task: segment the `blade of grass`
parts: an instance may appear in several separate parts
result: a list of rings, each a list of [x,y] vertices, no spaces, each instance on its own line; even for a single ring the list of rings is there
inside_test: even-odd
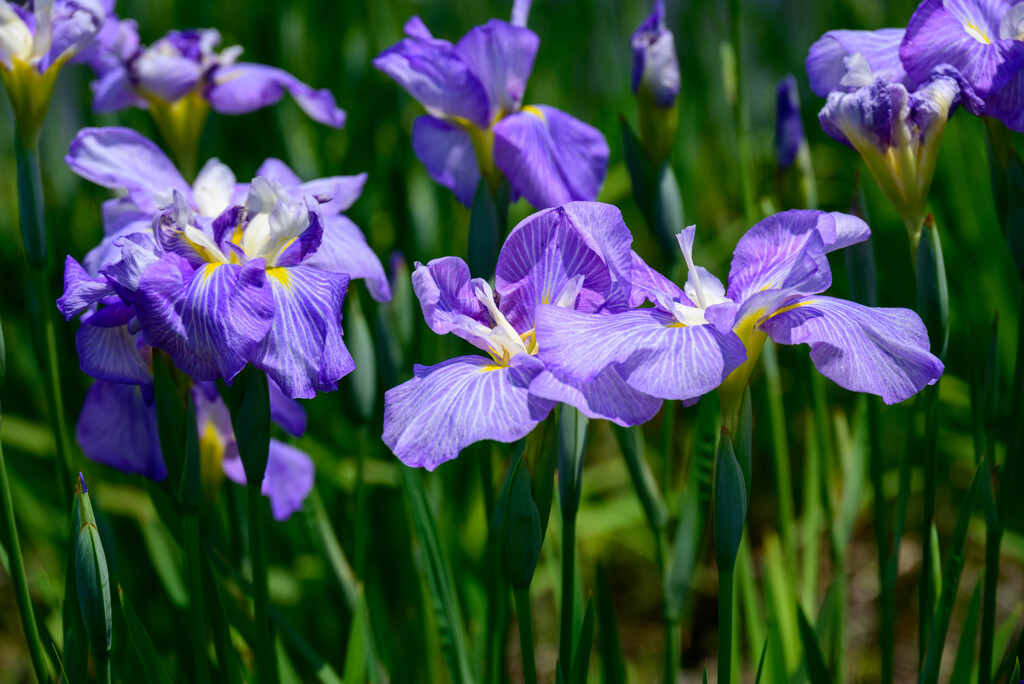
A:
[[[125,622],[130,641],[146,675],[147,681],[151,684],[172,684],[172,680],[167,673],[162,663],[159,655],[143,624],[132,606],[122,587],[118,584],[118,593]]]

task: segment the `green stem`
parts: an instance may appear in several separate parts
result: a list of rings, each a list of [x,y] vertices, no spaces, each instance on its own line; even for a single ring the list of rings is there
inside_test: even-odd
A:
[[[518,618],[520,644],[525,684],[537,684],[537,677],[534,653],[532,622],[532,614],[528,587],[524,588],[518,588],[514,590],[514,597]]]
[[[664,684],[675,684],[680,665],[680,644],[681,626],[678,619],[674,618],[670,613],[667,595],[663,595],[663,620],[666,640],[664,664]],[[666,585],[667,559],[669,551],[668,535],[663,525],[661,529],[653,530],[657,539],[656,554],[657,562],[663,590]]]
[[[110,657],[100,655],[95,657],[96,673],[96,678],[97,684],[111,684],[111,678]]]
[[[834,675],[833,681],[837,684],[842,684],[845,680],[845,649],[847,585],[847,571],[845,551],[836,549],[833,555],[833,567],[834,577],[833,584],[836,597],[835,614],[835,624],[834,659],[833,663]]]
[[[248,497],[250,554],[252,562],[254,612],[255,656],[257,680],[258,684],[271,684],[277,681],[274,647],[271,631],[267,577],[267,564],[261,481],[250,481],[247,485]]]
[[[493,467],[490,448],[485,445],[485,452],[479,457],[481,482],[488,525],[486,569],[487,573],[486,584],[488,599],[485,651],[485,682],[497,683],[501,681],[503,642],[502,636],[507,606],[507,595],[502,568],[502,547],[501,543],[503,531],[494,527],[494,500]]]
[[[63,404],[54,320],[54,298],[50,292],[43,191],[37,143],[30,146],[17,142],[15,146],[18,184],[19,216],[30,284],[27,292],[32,334],[43,379],[49,420],[55,439],[60,493],[63,500],[67,500],[73,476],[70,464],[71,444]]]
[[[677,402],[673,401],[666,402],[661,435],[662,445],[661,451],[662,457],[662,478],[661,487],[666,496],[673,500],[672,474],[671,469],[672,460],[669,455],[674,453],[673,444]]]
[[[45,658],[45,650],[41,641],[31,600],[18,534],[9,482],[2,447],[0,447],[0,498],[2,496],[3,522],[11,576],[14,584],[15,596],[33,667],[37,680],[41,684],[49,682],[49,673]]]
[[[932,557],[931,532],[934,516],[937,472],[936,461],[936,447],[938,427],[938,400],[937,391],[937,384],[924,390],[928,394],[924,448],[922,452],[924,463],[923,517],[921,530],[922,548],[921,575],[919,589],[919,664],[924,662],[933,617],[935,602],[935,589],[932,579]]]
[[[719,567],[718,576],[718,609],[719,613],[718,634],[718,684],[732,684],[732,651],[734,578],[735,564]]]
[[[562,531],[562,584],[561,607],[561,621],[559,651],[560,668],[567,679],[572,667],[573,633],[575,598],[575,550],[576,520],[575,511],[568,515],[563,508]]]
[[[761,354],[768,392],[769,410],[773,448],[773,462],[776,484],[780,534],[787,557],[794,563],[796,559],[796,547],[794,536],[795,520],[791,479],[791,470],[780,374],[775,343],[769,340],[764,343]]]
[[[880,638],[881,684],[889,684],[893,678],[894,596],[893,587],[887,582],[888,546],[889,545],[886,506],[883,481],[885,466],[882,454],[878,398],[868,396],[869,470],[873,491],[873,521],[877,552],[880,589]]]
[[[981,649],[979,653],[979,675],[978,684],[991,684],[992,678],[992,669],[996,594],[998,580],[1002,529],[997,525],[988,525],[986,531],[986,551],[981,632]],[[989,477],[986,472],[982,477]]]
[[[183,514],[183,522],[187,563],[187,576],[189,588],[189,612],[192,652],[195,682],[203,684],[209,681],[204,601],[198,512]]]

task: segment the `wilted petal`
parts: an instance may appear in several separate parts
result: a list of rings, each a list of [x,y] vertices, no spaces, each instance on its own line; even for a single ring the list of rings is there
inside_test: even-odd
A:
[[[501,296],[500,308],[514,328],[523,332],[533,327],[536,308],[543,304],[556,304],[570,280],[582,276],[582,287],[576,300],[565,305],[585,311],[622,310],[628,308],[631,290],[632,236],[623,221],[621,213],[614,205],[592,202],[574,202],[560,207],[536,213],[525,219],[511,231],[499,255],[495,278],[496,288]]]
[[[128,127],[84,128],[76,136],[65,159],[74,173],[96,184],[113,189],[126,188],[133,202],[143,211],[154,213],[161,207],[171,203],[173,190],[179,191],[191,204],[193,192],[174,165],[157,145]]]
[[[458,357],[430,367],[415,365],[414,378],[386,392],[383,440],[405,465],[432,470],[445,461],[453,459],[468,445],[486,439],[509,443],[523,437],[548,415],[555,403],[534,396],[529,391],[530,382],[544,367],[533,357],[518,354],[507,367],[494,366],[492,360],[482,357]]]
[[[136,316],[130,308],[120,304],[105,307],[84,319],[76,337],[76,345],[82,371],[96,379],[119,383],[134,384],[151,389],[153,381],[150,366],[151,353],[148,347],[140,346],[139,336],[129,332],[129,322]]]
[[[426,168],[431,178],[440,185],[449,188],[460,202],[467,206],[471,206],[481,175],[478,161],[472,141],[465,128],[457,124],[427,115],[416,118],[413,125],[412,138],[413,151]]]
[[[900,59],[899,49],[905,33],[904,29],[887,28],[871,31],[836,30],[827,32],[810,47],[806,63],[811,90],[821,97],[827,97],[834,90],[851,91],[859,87],[868,85],[878,77],[890,83],[910,85]],[[860,60],[853,57],[859,55],[866,70],[858,69]]]
[[[270,269],[267,274],[268,285],[273,294],[275,313],[271,327],[252,354],[251,361],[277,383],[285,395],[294,398],[313,398],[318,391],[335,391],[339,379],[354,369],[354,363],[342,340],[342,307],[349,280],[347,276],[301,265],[292,267]]]
[[[455,49],[478,77],[486,92],[491,107],[488,117],[492,118],[519,110],[539,45],[539,37],[524,26],[515,26],[500,20],[492,19],[482,26],[474,27],[457,43]]]
[[[592,419],[606,419],[622,426],[629,426],[641,424],[653,418],[662,405],[662,400],[638,391],[624,381],[616,366],[610,366],[588,382],[581,382],[548,370],[537,375],[530,384],[530,392],[539,397],[555,402],[565,403],[575,407]]]
[[[302,110],[315,121],[339,129],[344,126],[346,116],[344,111],[337,107],[333,94],[327,89],[316,90],[281,69],[258,64],[241,63],[230,66],[219,68],[213,75],[211,84],[207,86],[206,97],[214,110],[224,114],[242,114],[251,112],[276,103],[282,99],[287,90]]]
[[[197,380],[231,379],[245,367],[256,348],[271,328],[275,312],[274,297],[268,285],[264,262],[258,259],[241,266],[236,264],[207,264],[195,270],[184,258],[169,253],[147,268],[140,281],[134,304],[147,343],[168,353],[179,368]]]
[[[604,179],[608,168],[609,149],[603,134],[598,130],[554,108],[542,105],[525,107],[520,112],[505,118],[494,125],[494,162],[509,181],[513,189],[538,209],[561,205],[574,200],[595,200]]]
[[[391,297],[390,286],[381,262],[367,243],[362,231],[349,219],[344,215],[326,216],[322,240],[316,253],[304,261],[306,265],[333,272],[347,274],[353,279],[365,279],[367,287],[372,297],[378,301],[389,301]]]
[[[804,298],[787,307],[760,325],[779,344],[810,344],[811,358],[821,373],[846,389],[880,395],[887,404],[898,403],[918,392],[926,385],[934,384],[943,372],[943,364],[930,351],[926,328],[916,313],[906,309],[866,307],[844,300],[821,296]]]
[[[718,387],[728,374],[746,359],[746,351],[741,341],[732,332],[722,333],[713,325],[680,326],[673,316],[657,309],[642,309],[611,315],[588,314],[545,305],[538,311],[537,336],[541,358],[547,367],[581,381],[590,381],[610,367],[615,367],[627,384],[639,391],[659,398],[683,400],[696,398]]]
[[[159,481],[168,477],[160,449],[155,406],[146,404],[139,386],[98,381],[88,391],[76,425],[76,438],[86,457],[93,461],[127,473],[138,474]]]

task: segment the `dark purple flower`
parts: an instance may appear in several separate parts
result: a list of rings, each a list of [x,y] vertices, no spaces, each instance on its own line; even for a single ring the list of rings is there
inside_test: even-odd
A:
[[[665,108],[673,106],[680,91],[680,70],[672,32],[666,28],[664,0],[655,0],[653,11],[640,25],[632,35],[630,40],[633,56],[632,85],[634,93],[646,92],[660,107]]]
[[[574,200],[594,200],[606,175],[609,150],[601,132],[552,107],[521,105],[540,39],[528,28],[496,20],[472,29],[456,44],[433,37],[417,16],[405,25],[406,38],[378,55],[373,64],[396,81],[424,106],[428,113],[414,121],[413,150],[436,182],[452,190],[460,202],[469,206],[482,177],[495,186],[506,177],[515,197],[521,195],[537,208],[556,206]]]
[[[777,85],[777,112],[775,136],[775,148],[777,163],[781,169],[786,169],[792,166],[796,160],[800,147],[807,145],[801,116],[799,96],[796,79],[793,75],[789,75]]]

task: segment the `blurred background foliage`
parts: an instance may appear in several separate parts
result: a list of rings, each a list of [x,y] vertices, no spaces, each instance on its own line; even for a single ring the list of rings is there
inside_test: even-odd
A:
[[[151,42],[173,28],[217,27],[225,45],[244,45],[246,59],[283,68],[316,87],[330,87],[349,117],[342,132],[316,125],[290,101],[241,117],[209,116],[199,158],[218,157],[246,181],[266,157],[282,157],[304,178],[368,172],[365,193],[348,213],[400,283],[394,303],[378,306],[359,285],[351,288],[345,316],[358,298],[374,342],[353,350],[360,369],[341,382],[339,391],[308,402],[310,432],[297,442],[317,461],[316,492],[366,593],[378,654],[396,682],[443,682],[447,675],[419,565],[423,562],[402,493],[397,462],[380,441],[384,390],[409,377],[413,363],[432,364],[466,349],[460,340],[435,337],[425,326],[407,280],[413,262],[466,252],[469,212],[430,180],[410,149],[410,129],[420,106],[370,64],[375,55],[401,37],[402,23],[417,13],[437,36],[453,40],[493,16],[508,18],[510,3],[472,0],[336,2],[118,0],[119,16],[137,19],[143,41]],[[952,336],[941,400],[936,524],[943,556],[974,466],[969,385],[984,368],[992,317],[999,315],[998,351],[1002,397],[1010,390],[1021,291],[993,211],[981,121],[959,112],[947,128],[929,203],[942,237],[950,286]],[[760,208],[764,214],[779,209],[773,143],[776,83],[788,73],[797,75],[822,209],[848,211],[858,174],[862,175],[878,273],[878,305],[914,308],[916,289],[903,225],[853,152],[824,136],[815,118],[822,101],[808,89],[803,63],[809,45],[827,29],[905,26],[915,0],[745,0],[743,56]],[[37,612],[59,636],[68,503],[59,499],[41,382],[25,317],[10,110],[5,97],[0,110],[0,297],[9,363],[3,397],[3,435]],[[696,260],[724,278],[733,246],[745,230],[731,100],[735,92],[726,2],[666,1],[682,69],[679,131],[671,158],[683,194],[687,223],[697,223]],[[600,199],[620,206],[639,253],[658,268],[667,265],[633,200],[622,152],[619,116],[636,123],[628,37],[650,9],[645,1],[535,0],[529,24],[542,40],[525,102],[552,104],[603,130],[611,147],[611,165]],[[631,681],[656,681],[661,665],[660,586],[652,541],[609,425],[592,423],[578,532],[584,593],[595,592],[595,566],[605,565]],[[77,456],[94,496],[113,578],[122,585],[177,681],[188,676],[178,654],[187,650],[180,551],[161,525],[140,480],[86,462]],[[65,253],[81,258],[102,236],[100,203],[109,193],[74,176],[61,161],[76,130],[88,125],[126,125],[159,140],[145,111],[91,114],[90,72],[72,64],[60,77],[41,145],[55,285]],[[270,530],[272,601],[318,653],[341,672],[352,615],[332,571],[311,505]],[[516,446],[484,444],[424,478],[455,580],[472,645],[483,630],[486,519],[475,459],[490,451],[503,464]],[[878,585],[868,483],[861,488],[848,556],[847,675],[856,682],[877,679]],[[767,579],[766,560],[778,555],[777,501],[764,382],[754,373],[755,462],[748,534],[758,586]],[[897,595],[897,681],[916,676],[921,464],[915,460]],[[779,349],[797,514],[806,500],[802,464],[813,451],[810,367],[804,347]],[[715,650],[715,581],[713,557],[706,544],[683,622],[683,665],[694,682]],[[692,457],[698,407],[676,412],[675,438],[667,455],[660,451],[661,415],[645,428],[652,467],[671,476],[665,499],[674,514]],[[557,651],[558,571],[550,532],[532,589],[539,671],[552,673]],[[1022,514],[1018,506],[1005,539],[996,615],[1008,641],[1015,638],[1024,601]],[[0,577],[0,684],[30,680],[31,674],[8,576]],[[946,656],[953,659],[968,601],[980,578],[984,518],[978,508]],[[896,464],[913,416],[908,403],[882,410],[888,498],[896,498]],[[70,416],[75,416],[91,379],[79,372],[72,323],[60,328],[64,392]],[[828,385],[828,410],[841,446],[856,418],[856,396]],[[820,572],[812,614],[831,580],[825,541],[817,562],[782,561],[788,581]],[[125,682],[142,681],[138,666],[115,624],[115,670]],[[242,491],[228,482],[210,516],[224,523],[243,505]],[[300,682],[314,679],[313,670],[289,643],[285,664]],[[835,295],[849,295],[844,261],[833,257]],[[506,662],[513,682],[519,678],[518,641],[510,634]],[[745,667],[754,669],[762,645],[743,642]],[[510,226],[532,211],[522,200],[511,209]],[[831,494],[847,485],[839,469]],[[237,538],[224,553],[241,558]],[[1002,448],[1006,427],[998,420],[996,434]]]

